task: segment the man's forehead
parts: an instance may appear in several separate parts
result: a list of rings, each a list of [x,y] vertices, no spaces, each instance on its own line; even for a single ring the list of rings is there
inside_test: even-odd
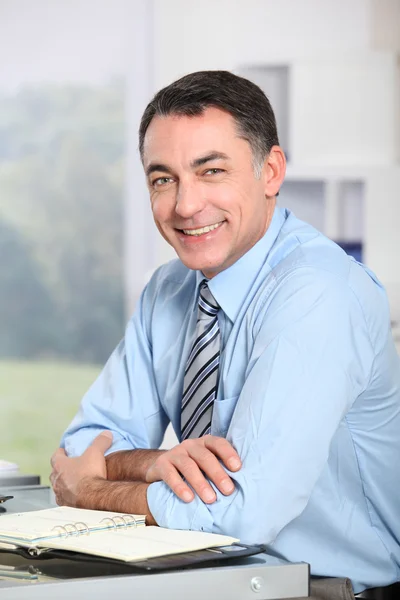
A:
[[[228,112],[215,106],[209,106],[197,114],[191,115],[173,113],[166,115],[162,115],[156,114],[151,121],[147,131],[151,128],[159,127],[164,125],[169,126],[185,126],[189,127],[196,123],[211,124],[219,124],[232,125],[234,122],[233,116]]]
[[[211,107],[206,109],[199,115],[191,116],[171,114],[166,116],[156,115],[152,120],[146,132],[143,147],[143,158],[145,163],[155,158],[155,154],[168,152],[185,145],[197,145],[196,154],[208,151],[215,146],[216,139],[228,138],[233,136],[237,137],[236,125],[232,116],[228,113],[217,108]]]

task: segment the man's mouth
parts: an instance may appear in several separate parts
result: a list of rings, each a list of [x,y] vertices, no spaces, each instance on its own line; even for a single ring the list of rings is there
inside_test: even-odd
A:
[[[222,221],[217,223],[200,228],[194,229],[184,229],[180,230],[186,235],[193,236],[199,236],[212,231],[216,229],[222,225],[224,221]]]

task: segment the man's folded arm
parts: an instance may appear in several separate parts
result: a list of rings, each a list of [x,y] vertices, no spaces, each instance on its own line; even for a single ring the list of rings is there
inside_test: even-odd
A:
[[[335,276],[304,268],[298,270],[284,286],[278,286],[276,293],[265,309],[265,316],[261,315],[259,329],[254,331],[255,341],[244,384],[226,437],[242,458],[242,468],[236,473],[229,473],[236,486],[234,493],[226,497],[217,491],[217,501],[207,505],[197,497],[188,505],[179,500],[163,482],[152,483],[147,490],[149,509],[160,526],[201,530],[235,535],[245,542],[271,543],[282,529],[304,510],[314,487],[327,461],[331,442],[342,420],[354,401],[368,383],[373,361],[373,355],[364,318],[356,299],[346,283]]]

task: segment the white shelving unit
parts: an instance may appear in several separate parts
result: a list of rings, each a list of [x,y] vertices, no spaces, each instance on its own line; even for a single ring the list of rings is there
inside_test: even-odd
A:
[[[349,167],[337,168],[302,166],[295,167],[288,163],[286,178],[279,196],[279,204],[292,210],[301,218],[310,223],[330,238],[341,242],[354,243],[364,243],[365,201],[367,183],[371,175],[368,170],[356,167]]]

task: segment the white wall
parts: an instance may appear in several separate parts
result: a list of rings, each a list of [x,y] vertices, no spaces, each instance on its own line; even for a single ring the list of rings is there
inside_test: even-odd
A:
[[[126,141],[127,147],[124,216],[124,276],[126,313],[128,318],[132,314],[149,274],[160,261],[157,251],[159,235],[152,218],[148,192],[138,149],[138,131],[142,114],[155,91],[154,84],[154,53],[153,32],[154,8],[152,0],[135,0],[135,18],[132,23],[129,48],[127,52],[132,58],[130,67],[127,71],[127,134]]]
[[[365,0],[250,0],[205,0],[200,3],[193,0],[155,0],[155,44],[157,60],[155,67],[155,80],[158,87],[168,84],[176,77],[195,70],[224,68],[235,69],[244,64],[254,64],[268,62],[285,62],[297,58],[314,56],[321,53],[346,53],[366,48],[369,43],[369,2]]]
[[[394,127],[400,108],[400,99],[398,94],[399,70],[396,56],[392,53],[365,50],[343,56],[335,57],[319,56],[308,60],[296,59],[291,69],[290,94],[290,110],[291,134],[289,144],[291,158],[296,165],[301,164],[335,166],[381,166],[395,163],[399,155],[399,135],[398,128]]]

